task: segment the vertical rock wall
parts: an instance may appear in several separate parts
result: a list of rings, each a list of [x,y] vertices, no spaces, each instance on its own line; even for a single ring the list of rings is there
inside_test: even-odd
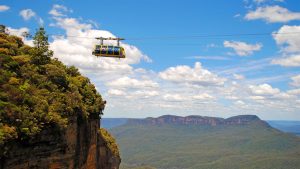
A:
[[[98,132],[100,124],[99,114],[91,114],[87,120],[79,116],[70,117],[68,127],[63,132],[54,126],[43,131],[42,131],[40,135],[31,140],[19,142],[10,143],[8,156],[2,159],[0,167],[2,169],[80,169],[118,169],[121,161],[119,157],[114,156],[106,145],[102,136]]]

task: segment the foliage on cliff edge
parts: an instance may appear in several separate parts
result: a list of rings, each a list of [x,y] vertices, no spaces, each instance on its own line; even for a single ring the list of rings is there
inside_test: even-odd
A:
[[[106,143],[106,145],[110,150],[114,156],[119,157],[120,157],[119,153],[119,149],[114,137],[105,129],[104,128],[100,128],[99,130],[99,134],[101,134],[103,138]]]
[[[68,67],[64,65],[59,61],[52,57],[53,53],[48,47],[48,39],[43,28],[39,28],[34,38],[34,47],[30,47],[24,44],[22,40],[18,37],[0,33],[0,125],[0,147],[13,140],[22,141],[33,137],[47,127],[57,127],[62,129],[68,125],[68,117],[75,115],[81,115],[83,119],[88,117],[91,113],[95,113],[99,114],[104,108],[104,103],[101,97],[97,92],[93,84],[91,84],[88,78],[82,76],[74,66]]]

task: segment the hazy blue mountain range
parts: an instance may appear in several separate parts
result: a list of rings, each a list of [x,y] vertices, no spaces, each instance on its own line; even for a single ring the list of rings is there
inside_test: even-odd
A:
[[[284,132],[296,134],[296,135],[300,136],[300,121],[281,121],[270,120],[266,121],[269,125],[275,128]],[[102,125],[104,128],[111,129],[118,126],[125,124],[129,118],[103,118],[101,122],[102,122]]]
[[[267,121],[271,126],[280,130],[284,132],[296,134],[296,135],[300,136],[300,121]]]
[[[180,117],[167,115],[156,118],[136,119],[128,119],[126,124],[121,120],[117,120],[112,126],[117,126],[110,129],[120,146],[120,151],[122,160],[123,168],[133,168],[139,166],[146,166],[158,169],[205,169],[209,168],[220,169],[263,169],[267,168],[278,169],[293,169],[300,168],[300,138],[292,134],[282,132],[272,127],[266,122],[261,120],[256,116],[237,116],[226,119],[209,117],[195,116]],[[137,167],[143,169],[148,167]]]

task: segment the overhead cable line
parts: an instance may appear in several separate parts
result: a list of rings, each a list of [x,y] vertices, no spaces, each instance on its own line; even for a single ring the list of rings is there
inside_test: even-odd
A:
[[[161,40],[180,39],[188,39],[207,38],[214,38],[233,37],[241,37],[256,36],[283,35],[294,35],[299,34],[300,36],[300,32],[287,32],[283,33],[277,32],[273,32],[275,33],[249,33],[231,34],[210,34],[196,35],[192,35],[174,36],[162,36],[144,37],[127,37],[126,40],[129,41],[134,41],[153,40]],[[60,37],[65,38],[63,37],[72,38],[76,38],[91,39],[95,39],[95,37],[90,36],[80,36],[72,35],[54,34],[48,34],[48,35],[57,37],[59,38]],[[8,31],[11,32],[20,32],[18,31]]]

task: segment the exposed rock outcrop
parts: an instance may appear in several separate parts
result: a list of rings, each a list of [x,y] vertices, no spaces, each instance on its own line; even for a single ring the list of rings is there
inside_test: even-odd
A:
[[[209,126],[228,125],[246,125],[251,123],[254,122],[262,123],[263,124],[268,125],[267,123],[261,120],[255,115],[241,115],[228,118],[227,119],[215,117],[198,116],[196,115],[183,117],[179,116],[169,115],[166,115],[155,118],[150,117],[145,119],[130,119],[129,118],[128,123],[133,124],[137,124],[158,125],[170,124],[189,125],[205,125]]]
[[[76,116],[69,120],[70,124],[65,131],[60,131],[59,129],[51,128],[45,130],[34,139],[20,143],[15,142],[10,144],[10,148],[7,158],[2,159],[0,168],[7,169],[49,169],[118,169],[121,161],[119,156],[112,153],[108,146],[106,146],[106,141],[102,135],[98,132],[100,120],[98,115],[89,116],[89,119],[84,119],[79,116]]]

